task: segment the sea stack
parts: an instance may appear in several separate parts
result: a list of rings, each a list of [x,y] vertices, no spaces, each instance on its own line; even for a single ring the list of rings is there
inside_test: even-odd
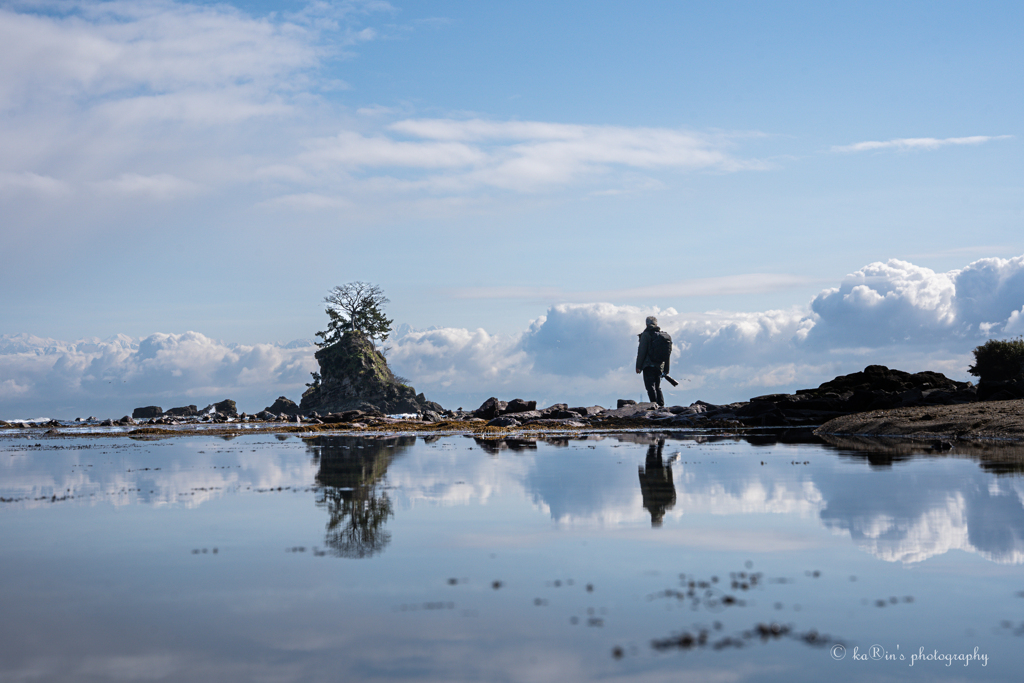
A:
[[[359,330],[345,332],[340,341],[317,351],[315,357],[320,367],[320,380],[309,387],[302,397],[300,407],[303,414],[315,412],[325,414],[353,410],[376,411],[384,414],[434,412],[444,411],[441,406],[428,400],[421,394],[417,395],[415,389],[398,381],[388,366],[384,355],[375,348],[371,340]]]

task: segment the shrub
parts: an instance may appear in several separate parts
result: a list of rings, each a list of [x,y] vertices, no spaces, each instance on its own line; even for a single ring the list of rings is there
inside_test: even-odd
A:
[[[969,373],[978,377],[983,381],[996,381],[1017,379],[1024,374],[1024,336],[1009,340],[989,340],[984,344],[974,348],[975,364],[968,369]]]

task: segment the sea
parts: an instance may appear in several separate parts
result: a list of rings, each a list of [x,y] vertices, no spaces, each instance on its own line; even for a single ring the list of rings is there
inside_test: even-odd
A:
[[[265,432],[129,435],[121,431],[67,429],[13,428],[0,434],[0,681],[653,681],[1019,681],[1024,655],[1024,455],[1014,446],[859,440],[828,443],[801,430],[520,433],[491,438],[468,434],[371,434],[356,436]]]

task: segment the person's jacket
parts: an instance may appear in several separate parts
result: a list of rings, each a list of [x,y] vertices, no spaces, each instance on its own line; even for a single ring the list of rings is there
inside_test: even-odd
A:
[[[649,355],[652,334],[660,331],[660,327],[656,325],[648,325],[644,332],[638,334],[639,340],[639,345],[636,363],[636,369],[640,371],[647,367],[660,367],[661,374],[668,374],[670,371],[670,359],[660,364],[655,362]]]

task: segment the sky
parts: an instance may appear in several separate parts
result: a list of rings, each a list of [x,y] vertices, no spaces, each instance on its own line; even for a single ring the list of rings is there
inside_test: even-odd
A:
[[[445,407],[475,407],[489,396],[604,405],[645,394],[632,366],[644,316],[655,313],[675,340],[673,403],[726,402],[813,386],[873,363],[967,380],[972,349],[984,340],[1024,334],[1024,159],[1020,127],[1024,81],[1021,3],[482,2],[126,2],[0,1],[0,418],[128,413],[138,405],[205,405],[228,397],[254,412],[284,394],[297,401],[315,367],[310,342],[326,322],[322,299],[333,286],[359,280],[381,285],[396,327],[387,352],[392,368]]]

